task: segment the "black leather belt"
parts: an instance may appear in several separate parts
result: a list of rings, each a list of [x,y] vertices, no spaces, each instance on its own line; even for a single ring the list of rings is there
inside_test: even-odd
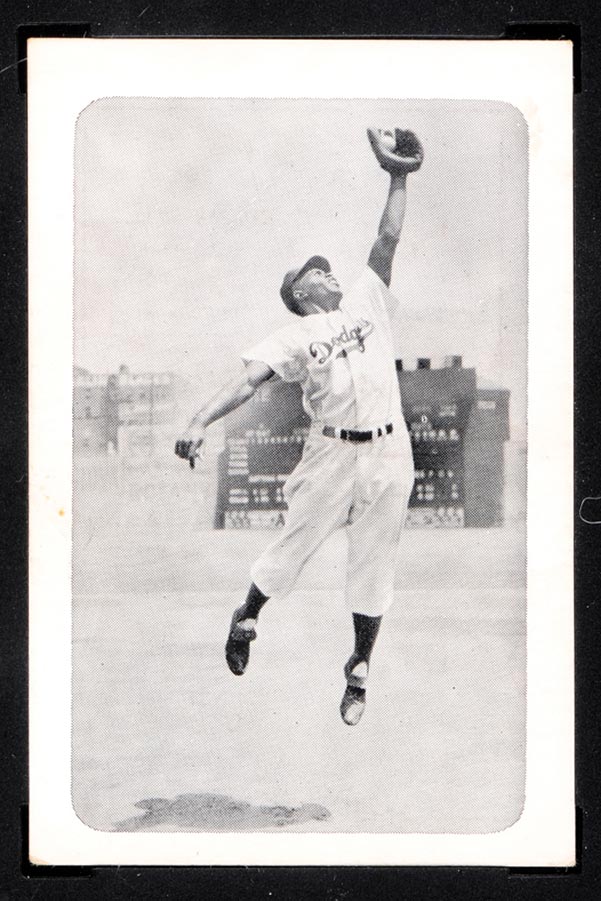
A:
[[[390,423],[383,427],[376,430],[362,431],[352,430],[327,426],[323,427],[323,435],[327,437],[338,438],[345,441],[358,442],[365,442],[370,441],[385,434],[391,434],[394,426]]]

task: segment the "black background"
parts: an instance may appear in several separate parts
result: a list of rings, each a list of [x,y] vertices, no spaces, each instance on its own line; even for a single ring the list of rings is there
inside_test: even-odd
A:
[[[138,2],[11,2],[3,4],[0,52],[1,193],[0,252],[3,280],[2,429],[2,601],[1,658],[2,802],[0,808],[0,899],[43,898],[174,898],[238,899],[247,896],[269,899],[319,898],[328,901],[359,899],[507,899],[600,898],[599,787],[601,781],[599,604],[601,596],[600,525],[586,524],[577,516],[583,497],[601,495],[601,396],[598,374],[601,339],[601,306],[598,287],[601,164],[599,158],[601,107],[600,27],[601,7],[595,2],[496,2],[461,0],[408,2],[266,0],[252,4],[249,0]],[[522,870],[459,867],[239,868],[98,867],[90,868],[34,867],[27,862],[27,443],[26,74],[25,41],[27,36],[85,36],[102,37],[220,36],[227,37],[308,37],[549,38],[569,37],[575,41],[575,249],[576,471],[575,475],[577,744],[578,866],[569,870]],[[557,421],[557,435],[566,434],[563,422]]]

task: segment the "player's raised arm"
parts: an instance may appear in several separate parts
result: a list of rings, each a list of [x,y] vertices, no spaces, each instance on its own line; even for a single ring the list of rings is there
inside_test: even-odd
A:
[[[274,375],[274,371],[267,365],[259,361],[250,361],[245,368],[245,372],[222,389],[206,404],[195,414],[182,437],[176,441],[175,448],[176,455],[190,462],[190,466],[194,468],[194,460],[205,439],[205,430],[211,424],[239,407],[253,396],[259,386]]]
[[[368,264],[387,286],[390,286],[394,255],[401,233],[405,212],[407,175],[420,168],[423,158],[423,149],[417,137],[411,132],[398,129],[393,132],[369,128],[368,137],[375,155],[382,168],[391,175],[390,189],[379,227],[378,235],[370,253]]]

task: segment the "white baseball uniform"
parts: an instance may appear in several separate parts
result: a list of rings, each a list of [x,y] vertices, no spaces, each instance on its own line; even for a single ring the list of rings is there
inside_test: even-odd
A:
[[[372,268],[367,267],[335,311],[300,317],[242,355],[243,361],[263,361],[285,381],[301,383],[304,406],[312,422],[301,460],[287,481],[283,493],[289,508],[283,530],[256,562],[251,571],[252,580],[267,597],[290,592],[305,562],[334,530],[345,527],[348,537],[346,602],[353,612],[379,617],[392,604],[397,548],[414,480],[414,467],[410,441],[402,413],[390,319],[398,302]],[[323,427],[374,432],[375,438],[360,443],[324,435]],[[389,435],[384,430],[389,423],[394,427]]]

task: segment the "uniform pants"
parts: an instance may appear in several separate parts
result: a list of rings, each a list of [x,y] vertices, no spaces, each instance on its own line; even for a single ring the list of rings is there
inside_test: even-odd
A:
[[[414,467],[409,437],[403,422],[390,435],[384,435],[369,442],[357,443],[324,436],[320,427],[313,427],[304,448],[302,459],[287,481],[283,492],[289,508],[282,531],[251,568],[251,579],[265,596],[287,594],[293,587],[305,563],[332,532],[344,528],[348,536],[348,555],[345,603],[354,612],[374,617],[382,615],[392,603],[397,552],[400,537],[414,480]]]

